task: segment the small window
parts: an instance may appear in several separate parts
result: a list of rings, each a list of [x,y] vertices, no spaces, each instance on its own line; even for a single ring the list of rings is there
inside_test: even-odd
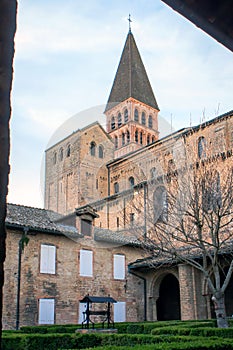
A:
[[[116,302],[118,303],[114,303],[114,322],[125,322],[126,320],[126,303],[124,302]]]
[[[63,149],[62,147],[59,151],[59,160],[62,161],[63,159]]]
[[[125,144],[125,133],[122,133],[122,146],[126,145]]]
[[[122,255],[115,254],[114,257],[114,279],[125,279],[125,257],[126,256]]]
[[[111,130],[114,130],[115,128],[115,119],[113,116],[111,119]]]
[[[98,179],[96,179],[96,188],[97,190],[99,186],[98,185]]]
[[[157,171],[155,167],[154,167],[150,169],[150,176],[151,180],[155,180],[157,177]]]
[[[205,158],[206,156],[206,140],[202,135],[198,140],[198,155],[199,159]]]
[[[125,109],[124,114],[124,123],[127,123],[128,121],[128,109]]]
[[[135,142],[138,143],[138,130],[136,130],[135,133]]]
[[[82,234],[87,236],[91,236],[92,232],[92,222],[90,220],[82,219],[81,220],[81,232]]]
[[[135,214],[134,213],[130,213],[130,225],[133,225],[134,223]]]
[[[155,142],[155,136],[152,136],[152,143]]]
[[[80,276],[91,277],[93,276],[93,252],[90,250],[82,250],[84,249],[80,250]]]
[[[143,134],[144,133],[140,132],[140,144],[143,144]]]
[[[141,124],[144,125],[146,125],[146,117],[145,112],[142,112],[141,120]]]
[[[38,323],[41,324],[54,324],[55,304],[55,300],[53,299],[39,299],[39,310],[38,315],[39,313]]]
[[[56,247],[52,245],[46,245],[42,244],[41,246],[40,259],[40,273],[42,273],[55,274],[56,256]]]
[[[120,223],[119,217],[116,218],[117,220],[116,219],[117,229],[119,229]]]
[[[149,115],[148,122],[148,126],[149,128],[153,128],[153,120],[151,115]]]
[[[118,147],[118,138],[119,137],[115,136],[115,149],[119,148]]]
[[[134,119],[137,123],[139,120],[139,114],[137,109],[135,109],[134,114]]]
[[[127,134],[126,132],[127,136],[127,143],[131,142],[130,141],[130,133],[127,129]]]
[[[131,176],[129,179],[129,183],[131,188],[134,187],[135,182],[134,177]]]
[[[166,222],[168,218],[168,208],[167,193],[165,187],[161,186],[159,186],[155,191],[153,195],[154,211],[154,222],[156,225],[156,222]]]
[[[54,152],[53,157],[53,164],[55,165],[57,162],[57,154],[58,153]]]
[[[150,135],[147,135],[147,145],[150,144]]]
[[[104,156],[104,150],[102,145],[100,145],[99,148],[99,158],[101,158],[101,160]]]
[[[120,183],[116,182],[114,184],[114,191],[115,195],[117,193],[119,193],[119,184]]]
[[[69,144],[67,147],[66,156],[69,157],[70,157],[71,151],[71,147]]]
[[[95,156],[96,152],[96,145],[94,141],[92,141],[90,145],[90,152],[91,156]]]
[[[122,123],[122,118],[121,113],[118,113],[118,127],[121,127]]]

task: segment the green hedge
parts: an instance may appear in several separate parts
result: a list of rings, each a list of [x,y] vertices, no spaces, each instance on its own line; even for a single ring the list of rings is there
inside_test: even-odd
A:
[[[182,327],[172,326],[170,327],[154,328],[151,332],[151,334],[156,335],[166,334],[167,335],[184,335],[201,336],[206,337],[215,336],[225,338],[233,338],[233,328],[223,328],[203,327],[192,327],[194,328]]]
[[[70,349],[81,349],[92,348],[98,346],[104,347],[109,346],[118,346],[116,347],[127,346],[134,347],[139,345],[143,346],[147,344],[157,344],[155,349],[160,344],[183,344],[187,343],[189,344],[196,343],[198,340],[200,344],[207,342],[206,338],[190,336],[172,336],[162,335],[158,336],[139,334],[135,335],[131,334],[101,334],[97,333],[81,334],[80,333],[74,334],[48,334],[26,334],[18,333],[20,334],[11,335],[7,334],[2,337],[2,349],[6,350],[10,349],[25,350],[45,350]],[[216,342],[217,338],[211,342]],[[233,349],[233,346],[228,349]]]
[[[175,343],[165,344],[167,343],[155,345],[157,346],[151,345],[145,345],[141,346],[141,345],[134,346],[134,350],[168,350],[231,350],[233,349],[233,345],[231,341],[232,340],[211,340],[207,340],[203,341],[197,340],[198,341],[194,341],[191,343]],[[119,347],[117,346],[106,346],[102,347],[96,347],[95,350],[132,350],[132,347],[128,346]],[[90,350],[91,348],[87,349]]]

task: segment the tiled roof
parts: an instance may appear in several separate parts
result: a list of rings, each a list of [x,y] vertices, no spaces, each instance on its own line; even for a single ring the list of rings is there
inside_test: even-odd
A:
[[[6,227],[13,228],[21,228],[25,227],[33,231],[40,231],[49,233],[53,233],[66,235],[70,237],[73,236],[77,237],[81,237],[76,228],[72,226],[64,225],[60,223],[56,223],[55,221],[62,218],[62,215],[59,214],[50,210],[43,209],[13,204],[8,204],[7,208]]]
[[[94,227],[94,239],[97,241],[109,242],[110,243],[124,245],[128,245],[136,247],[142,247],[143,243],[138,239],[134,236],[123,232],[121,231],[114,231],[106,229]]]
[[[117,71],[106,107],[106,111],[112,108],[117,104],[131,97],[152,107],[159,110],[159,108],[156,100],[151,86],[143,63],[134,38],[130,30],[128,34]]]

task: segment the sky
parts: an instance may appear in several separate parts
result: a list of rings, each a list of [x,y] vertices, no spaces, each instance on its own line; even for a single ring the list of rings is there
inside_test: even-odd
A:
[[[105,119],[102,113],[106,104],[128,32],[128,14],[132,19],[131,28],[139,50],[160,109],[161,129],[165,124],[166,132],[197,124],[204,120],[208,120],[233,109],[233,53],[198,28],[159,0],[120,0],[116,1],[98,0],[20,0],[18,4],[17,27],[15,42],[14,75],[12,97],[11,138],[11,172],[9,182],[8,202],[37,207],[43,207],[43,194],[44,152],[48,146],[72,132],[97,120],[105,127]]]

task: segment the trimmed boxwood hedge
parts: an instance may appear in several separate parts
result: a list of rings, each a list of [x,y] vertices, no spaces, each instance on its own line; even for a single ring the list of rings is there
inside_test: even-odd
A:
[[[151,331],[151,334],[156,335],[162,334],[171,335],[184,335],[201,336],[206,337],[215,336],[225,338],[233,338],[233,328],[223,328],[203,327],[194,328],[182,327],[173,326],[169,327],[155,328]]]
[[[92,348],[98,346],[104,347],[109,346],[118,346],[116,347],[127,346],[134,347],[139,345],[143,346],[147,344],[157,344],[156,349],[159,344],[181,344],[193,344],[198,342],[198,344],[207,344],[207,339],[203,337],[185,336],[172,336],[161,335],[157,336],[140,334],[135,335],[131,334],[103,334],[97,333],[79,334],[81,333],[73,334],[48,334],[24,334],[20,333],[17,335],[4,335],[2,339],[2,349],[6,350],[10,349],[25,350],[46,350],[69,349],[81,349]],[[210,339],[211,343],[208,344],[216,343],[220,339],[216,338],[214,339]],[[229,349],[233,349],[233,348],[232,339],[230,342],[232,345]],[[226,343],[228,345],[228,339]]]

